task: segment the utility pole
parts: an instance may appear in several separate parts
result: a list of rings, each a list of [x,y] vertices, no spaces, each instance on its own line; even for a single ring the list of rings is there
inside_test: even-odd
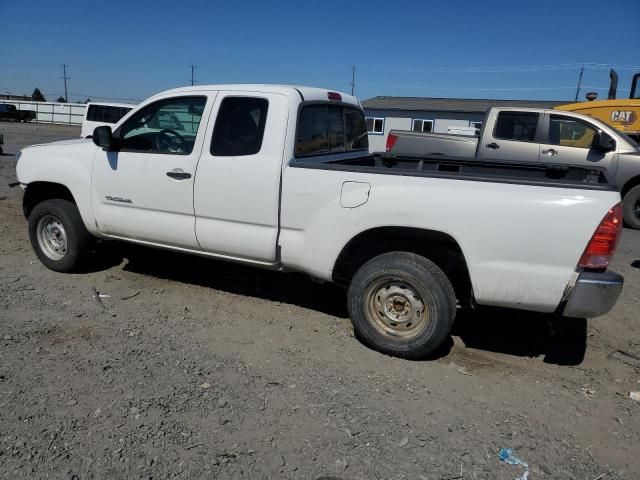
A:
[[[65,98],[65,102],[69,102],[67,90],[67,80],[71,79],[69,78],[71,77],[67,77],[66,71],[67,65],[65,64],[61,64],[61,65],[63,69],[63,76],[61,77],[64,81]]]
[[[193,85],[197,82],[196,81],[194,78],[194,71],[197,66],[193,64],[190,65],[191,71],[191,86],[195,86]]]
[[[582,66],[580,72],[577,87],[575,97],[575,102],[578,102],[579,95],[581,87],[581,81],[583,76],[584,68],[586,67]]]
[[[352,97],[354,95],[355,81],[355,77],[356,67],[353,65],[350,67],[352,71],[352,80],[349,84],[351,85],[351,93]]]

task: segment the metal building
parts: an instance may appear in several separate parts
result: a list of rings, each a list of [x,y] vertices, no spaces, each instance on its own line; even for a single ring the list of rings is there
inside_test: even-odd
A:
[[[393,129],[426,132],[468,134],[473,134],[474,128],[480,128],[482,124],[486,110],[492,107],[512,107],[549,108],[568,103],[555,101],[516,100],[440,98],[378,96],[362,102],[369,132],[370,151],[384,151],[388,132]]]

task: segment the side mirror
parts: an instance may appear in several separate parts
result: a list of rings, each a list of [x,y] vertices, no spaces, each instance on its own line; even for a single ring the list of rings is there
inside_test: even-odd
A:
[[[92,137],[94,144],[107,150],[112,150],[114,145],[114,140],[110,126],[99,126],[94,129]]]
[[[616,146],[614,139],[606,133],[602,131],[597,131],[593,139],[592,148],[604,152],[608,152],[614,150]]]

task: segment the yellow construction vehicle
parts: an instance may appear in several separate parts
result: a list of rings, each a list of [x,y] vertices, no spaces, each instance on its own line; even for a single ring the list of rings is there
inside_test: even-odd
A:
[[[594,92],[589,92],[585,95],[588,101],[568,104],[554,107],[559,110],[571,111],[594,117],[608,124],[637,141],[640,141],[640,73],[636,73],[633,77],[628,99],[616,99],[618,76],[616,72],[612,69],[610,72],[610,85],[607,100],[596,100],[598,94]]]

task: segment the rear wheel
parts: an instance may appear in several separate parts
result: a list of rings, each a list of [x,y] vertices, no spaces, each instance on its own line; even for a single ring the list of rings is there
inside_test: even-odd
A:
[[[626,224],[631,228],[640,230],[640,184],[627,192],[623,200],[623,217]]]
[[[71,272],[80,266],[91,240],[91,236],[85,227],[76,205],[68,200],[58,199],[51,199],[36,205],[29,216],[29,235],[32,246],[40,261],[49,269],[60,272]]]
[[[423,358],[434,352],[447,338],[455,318],[456,306],[454,290],[446,275],[430,260],[411,252],[391,252],[376,257],[365,264],[356,272],[350,284],[348,292],[348,307],[356,334],[367,345],[377,350],[390,355],[414,359]]]

